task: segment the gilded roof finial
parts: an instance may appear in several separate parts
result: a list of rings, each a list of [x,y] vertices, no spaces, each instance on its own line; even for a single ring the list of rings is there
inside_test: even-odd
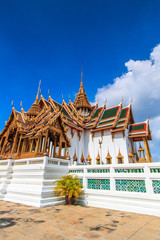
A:
[[[106,99],[104,103],[104,107],[106,108],[107,98]]]
[[[39,94],[40,90],[41,81],[40,79],[39,84],[38,90],[36,98],[35,103],[38,103],[39,98]]]
[[[12,99],[11,106],[12,104],[12,109],[14,109],[13,101]]]
[[[48,94],[50,98],[50,93],[48,88]]]
[[[81,81],[80,88],[80,92],[84,92],[83,81],[83,65],[82,63],[81,70]]]
[[[25,112],[24,111],[22,104],[22,100],[20,103],[21,109],[21,113]]]
[[[64,101],[63,92],[62,94],[62,101]]]
[[[98,107],[99,98],[98,96],[97,101],[96,105],[97,104]]]
[[[83,108],[87,109],[91,109],[91,106],[89,102],[83,86],[83,66],[81,69],[81,82],[79,90],[79,92],[78,92],[76,97],[74,101],[74,106],[78,109],[85,109]]]
[[[69,103],[71,101],[70,94],[69,96]]]

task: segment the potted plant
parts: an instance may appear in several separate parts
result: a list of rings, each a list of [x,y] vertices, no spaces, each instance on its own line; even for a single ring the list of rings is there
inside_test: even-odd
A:
[[[61,177],[60,180],[56,181],[57,185],[55,189],[55,194],[61,195],[60,196],[61,199],[64,195],[65,196],[66,204],[73,205],[78,197],[79,196],[82,194],[82,189],[83,185],[80,182],[80,181],[76,175],[68,175]]]

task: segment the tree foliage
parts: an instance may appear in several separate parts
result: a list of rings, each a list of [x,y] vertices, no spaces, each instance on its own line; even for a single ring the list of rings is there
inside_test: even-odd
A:
[[[65,197],[69,196],[70,198],[75,197],[77,199],[82,193],[82,189],[83,185],[80,182],[77,176],[75,175],[67,175],[62,177],[61,176],[60,180],[56,181],[57,185],[55,189],[55,194],[60,195],[60,198],[62,198],[62,196],[66,196]]]

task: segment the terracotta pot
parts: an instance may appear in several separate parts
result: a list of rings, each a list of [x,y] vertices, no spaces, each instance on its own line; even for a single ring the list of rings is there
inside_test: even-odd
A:
[[[72,196],[71,198],[68,196],[65,197],[66,203],[66,204],[70,205],[74,205],[74,204],[76,200],[75,196]]]

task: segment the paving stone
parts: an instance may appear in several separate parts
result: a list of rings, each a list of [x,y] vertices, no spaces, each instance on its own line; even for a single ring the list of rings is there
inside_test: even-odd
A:
[[[84,239],[113,240],[143,240],[160,240],[160,218],[152,216],[138,214],[107,209],[78,206],[80,205],[72,206],[63,205],[44,208],[36,208],[19,204],[0,201],[0,218],[12,218],[16,225],[0,229],[0,240],[50,240],[80,240]]]

